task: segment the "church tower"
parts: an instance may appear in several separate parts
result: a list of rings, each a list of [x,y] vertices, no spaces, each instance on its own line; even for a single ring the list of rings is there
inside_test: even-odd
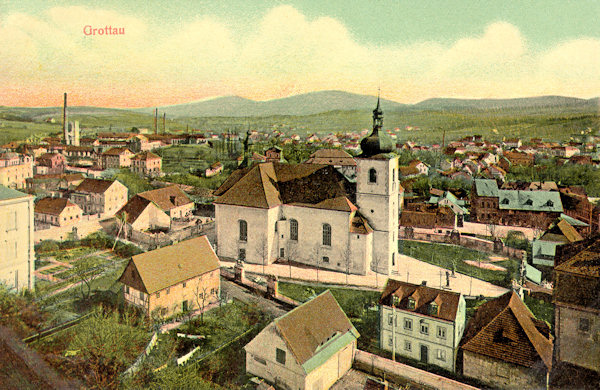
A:
[[[398,201],[399,188],[398,171],[398,156],[391,152],[395,149],[392,141],[383,131],[383,113],[380,107],[380,100],[378,96],[377,105],[373,112],[373,131],[361,141],[362,153],[356,158],[357,164],[357,190],[356,199],[361,212],[368,220],[373,230],[373,248],[371,269],[380,273],[389,275],[392,269],[394,269],[398,260]]]

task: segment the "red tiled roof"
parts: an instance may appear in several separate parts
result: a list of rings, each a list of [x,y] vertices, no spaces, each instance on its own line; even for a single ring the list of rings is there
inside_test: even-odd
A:
[[[135,160],[150,160],[161,159],[161,157],[153,153],[148,151],[144,151],[135,155],[132,159]]]
[[[103,193],[116,181],[110,180],[106,180],[86,178],[77,186],[75,190],[76,192],[99,193]]]
[[[65,208],[70,207],[79,207],[65,198],[52,198],[48,197],[40,200],[36,203],[34,209],[35,213],[49,214],[54,215],[59,215]]]
[[[193,202],[184,191],[175,185],[148,191],[137,194],[139,196],[156,203],[159,208],[164,211],[170,210],[173,208],[182,206]]]
[[[553,345],[549,337],[549,327],[542,321],[536,319],[514,291],[511,291],[497,298],[482,304],[477,310],[474,317],[469,321],[461,345],[461,349],[507,362],[527,367],[532,367],[541,361],[549,370],[552,365],[552,355]]]

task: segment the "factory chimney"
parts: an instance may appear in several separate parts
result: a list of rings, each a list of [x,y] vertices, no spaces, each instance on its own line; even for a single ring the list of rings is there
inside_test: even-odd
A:
[[[66,135],[66,131],[68,127],[67,122],[67,94],[65,91],[64,95],[63,114],[63,135]]]
[[[154,125],[154,133],[157,134],[158,134],[158,108],[155,108]]]
[[[166,113],[163,113],[163,134],[166,134]]]

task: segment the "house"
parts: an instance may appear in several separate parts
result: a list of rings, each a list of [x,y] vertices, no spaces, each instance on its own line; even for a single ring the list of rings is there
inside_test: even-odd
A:
[[[64,173],[65,168],[67,163],[65,156],[59,153],[45,153],[36,159],[36,166],[35,168],[36,174],[59,174]]]
[[[383,116],[379,103],[373,114],[373,132],[361,141],[362,154],[355,158],[357,165],[356,183],[352,183],[332,166],[308,163],[294,164],[262,163],[236,170],[215,192],[215,217],[219,256],[231,259],[240,259],[253,264],[271,263],[280,257],[313,266],[356,274],[366,274],[369,268],[388,275],[398,259],[397,251],[399,192],[401,187],[398,182],[398,157],[392,153],[393,143],[381,130]]]
[[[246,354],[246,373],[260,377],[282,389],[306,390],[319,389],[324,390],[328,389],[351,368],[359,335],[329,290],[321,294],[273,321],[244,347]]]
[[[213,303],[218,302],[220,295],[220,274],[219,261],[213,249],[206,236],[200,236],[168,246],[133,256],[128,263],[119,279],[123,286],[124,299],[127,303],[138,307],[145,311],[147,315],[157,314],[163,317],[191,310],[202,309]]]
[[[500,225],[519,226],[528,227],[545,230],[563,211],[560,195],[557,191],[544,191],[510,190],[499,189],[496,181],[488,179],[475,179],[471,194],[471,222]]]
[[[502,147],[506,149],[514,149],[518,148],[522,146],[522,142],[520,139],[516,138],[511,138],[513,139],[507,139],[503,141],[502,142]]]
[[[550,226],[548,230],[539,238],[534,239],[532,246],[532,261],[534,265],[554,266],[554,260],[556,253],[556,247],[560,245],[571,243],[583,240],[583,238],[576,228],[587,228],[588,225],[562,213],[560,218]]]
[[[162,175],[162,157],[148,151],[143,152],[139,153],[132,157],[131,160],[130,170],[138,175],[154,177]]]
[[[143,192],[136,194],[139,196],[153,202],[172,219],[175,218],[184,218],[192,214],[195,206],[193,202],[186,193],[181,190],[177,185],[171,185],[171,186]]]
[[[464,376],[476,379],[495,388],[510,389],[519,389],[546,388],[547,379],[552,367],[553,344],[549,326],[546,322],[536,319],[514,291],[510,291],[499,297],[486,302],[479,307],[467,326],[461,346],[463,371]]]
[[[319,149],[313,153],[305,163],[310,164],[330,165],[334,167],[348,178],[356,178],[356,170],[357,164],[355,159],[348,153],[340,149]]]
[[[223,164],[220,162],[216,162],[212,164],[211,163],[210,167],[205,170],[205,177],[210,177],[218,175],[223,172]]]
[[[48,197],[39,200],[35,205],[34,212],[34,219],[36,226],[50,225],[55,226],[65,226],[74,224],[80,222],[83,213],[80,207],[65,198],[54,198]]]
[[[518,152],[505,152],[499,160],[498,165],[507,172],[513,165],[518,166],[534,166],[535,157],[530,154]]]
[[[69,200],[77,205],[82,209],[84,214],[100,214],[106,216],[113,216],[127,201],[128,189],[123,184],[116,180],[106,180],[86,178],[77,186],[69,196]]]
[[[587,239],[570,244],[564,245],[558,248],[554,270],[554,280],[553,299],[555,310],[555,361],[560,365],[574,366],[584,373],[588,371],[595,372],[597,378],[600,378],[600,324],[600,236],[595,235]]]
[[[283,149],[277,146],[273,146],[265,151],[265,157],[267,162],[285,162],[285,160],[283,156]]]
[[[379,340],[381,349],[428,364],[432,364],[453,372],[457,369],[455,363],[459,344],[465,327],[466,304],[462,294],[421,285],[417,285],[392,279],[388,279],[379,301],[380,323],[380,328]]]
[[[116,214],[117,216],[121,216],[125,215],[125,220],[131,229],[141,231],[156,229],[169,229],[171,224],[171,218],[154,202],[143,197],[138,194],[131,198]]]
[[[131,166],[131,160],[134,155],[128,148],[120,147],[114,147],[104,152],[101,156],[101,165],[103,169],[118,169]]]
[[[25,188],[26,183],[26,179],[33,176],[33,164],[31,156],[28,155],[9,152],[0,154],[0,185],[6,186],[11,188],[20,189]]]
[[[417,169],[420,175],[425,175],[425,176],[429,174],[429,165],[417,159],[415,159],[410,162],[408,166],[413,167]]]
[[[26,288],[34,291],[34,263],[35,259],[34,242],[34,197],[4,186],[0,184],[0,260],[0,281],[6,284],[8,288],[19,290]]]

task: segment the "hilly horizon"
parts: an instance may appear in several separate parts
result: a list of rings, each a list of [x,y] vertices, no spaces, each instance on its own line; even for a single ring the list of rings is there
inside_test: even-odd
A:
[[[161,116],[166,112],[167,118],[218,117],[257,117],[290,115],[291,116],[304,116],[336,111],[358,111],[371,110],[376,106],[377,96],[363,95],[340,91],[317,91],[283,98],[261,101],[257,101],[237,96],[217,97],[195,102],[157,107]],[[600,102],[599,98],[586,99],[573,97],[555,96],[532,97],[501,99],[479,99],[435,98],[427,99],[415,104],[405,104],[386,99],[381,99],[381,106],[384,112],[403,112],[415,110],[476,110],[480,111],[509,109],[526,110],[557,107],[567,109],[580,108],[589,109],[597,108]],[[139,115],[153,115],[155,107],[131,109],[125,108],[108,108],[89,106],[69,106],[69,114],[76,115],[106,116],[130,112]],[[51,117],[62,117],[62,107],[12,107],[0,106],[3,109],[10,109],[11,113],[34,120],[41,120]]]

